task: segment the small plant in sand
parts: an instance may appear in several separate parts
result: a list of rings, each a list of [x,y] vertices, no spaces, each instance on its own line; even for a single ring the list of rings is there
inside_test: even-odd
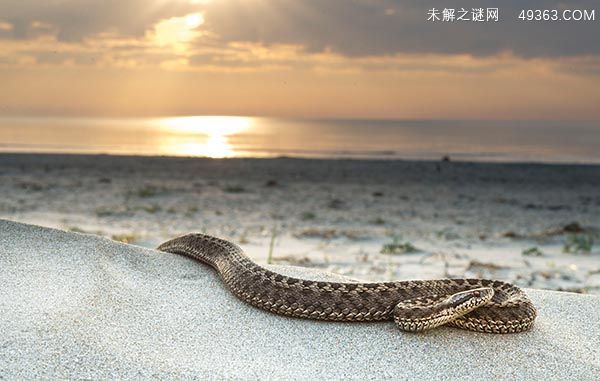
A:
[[[339,210],[344,209],[346,206],[346,202],[340,199],[335,198],[330,200],[327,205],[329,209]]]
[[[295,233],[294,236],[298,238],[314,238],[328,240],[334,239],[339,237],[339,233],[336,229],[318,228],[311,227],[304,230],[298,233]]]
[[[391,257],[392,256],[388,256],[387,258],[386,269],[386,274],[388,281],[390,281],[394,279],[395,267]]]
[[[532,247],[522,251],[522,255],[525,256],[543,256],[543,254],[541,250],[537,247]]]
[[[98,235],[102,236],[106,234],[105,232],[98,230],[89,230],[83,229],[77,226],[69,226],[67,229],[68,231],[76,233],[87,234],[91,234]]]
[[[137,237],[133,235],[129,234],[116,234],[111,236],[112,240],[124,243],[128,243],[126,244],[133,242]]]
[[[271,264],[273,260],[273,256],[275,241],[277,237],[278,232],[277,231],[277,226],[275,225],[274,224],[271,237],[269,245],[269,248],[267,260],[267,264]]]
[[[576,234],[572,235],[569,235],[563,247],[563,252],[568,253],[590,253],[592,249],[594,242],[594,236],[587,234]]]
[[[18,184],[22,189],[29,191],[36,192],[43,191],[44,189],[44,185],[34,182],[22,182]]]
[[[414,246],[409,242],[400,242],[399,237],[394,237],[393,242],[389,243],[383,245],[380,251],[381,254],[400,254],[413,253],[420,252],[420,250]]]
[[[114,211],[108,208],[104,207],[99,207],[95,209],[95,213],[97,217],[105,217],[110,216],[114,214]]]
[[[188,217],[193,217],[195,213],[199,210],[197,206],[193,205],[194,206],[190,206],[185,213],[185,216]]]
[[[156,187],[148,185],[138,189],[134,192],[135,195],[141,198],[147,198],[156,196],[159,192],[159,191]]]
[[[387,222],[383,219],[384,218],[378,217],[371,221],[372,224],[377,225],[383,225]]]
[[[79,227],[75,226],[71,226],[66,229],[69,231],[79,233],[88,233],[87,231]]]
[[[162,210],[162,209],[159,205],[155,204],[150,204],[152,205],[146,205],[142,207],[143,210],[148,213],[153,214],[158,212]]]
[[[246,191],[246,190],[243,186],[239,185],[228,185],[223,188],[223,190],[224,192],[229,193],[242,193]]]
[[[316,219],[316,214],[312,212],[303,212],[301,216],[301,219],[305,221],[312,220]]]
[[[248,229],[244,229],[239,239],[239,243],[242,244],[246,244],[250,242],[248,238]]]

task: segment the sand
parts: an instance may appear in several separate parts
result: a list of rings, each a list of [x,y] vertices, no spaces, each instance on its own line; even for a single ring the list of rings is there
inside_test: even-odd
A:
[[[348,379],[365,380],[392,379],[401,380],[428,379],[595,380],[600,372],[600,297],[562,292],[526,290],[540,311],[533,331],[514,335],[479,334],[450,328],[441,328],[425,334],[402,333],[391,323],[327,323],[281,317],[253,308],[234,298],[210,269],[190,259],[89,235],[61,231],[0,220],[0,379]],[[274,266],[277,271],[313,279],[329,279],[340,277],[296,267]]]
[[[256,262],[268,263],[270,243],[275,238],[270,263],[304,266],[370,280],[458,277],[480,277],[502,279],[525,287],[600,294],[600,166],[396,161],[275,159],[241,159],[221,160],[176,158],[14,154],[0,154],[0,218],[98,235],[151,248],[172,237],[192,231],[202,231],[239,243]],[[570,243],[587,238],[594,240],[589,252]],[[391,254],[380,253],[387,248],[395,248]]]

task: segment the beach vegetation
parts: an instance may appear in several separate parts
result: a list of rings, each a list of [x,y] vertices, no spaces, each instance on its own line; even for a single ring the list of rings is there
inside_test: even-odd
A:
[[[328,240],[342,238],[346,238],[350,240],[359,240],[366,239],[370,236],[366,232],[359,230],[343,230],[332,228],[323,228],[311,227],[299,232],[293,234],[297,238],[323,239]]]
[[[277,231],[277,227],[278,226],[274,225],[272,231],[269,247],[267,259],[267,264],[272,264],[273,260],[274,247],[278,232]]]
[[[521,236],[521,235],[513,231],[508,231],[504,233],[503,232],[502,237],[507,238],[520,238]]]
[[[128,244],[131,243],[137,239],[137,237],[131,234],[115,234],[111,236],[112,240]]]
[[[391,256],[387,256],[386,271],[387,280],[391,282],[394,278],[396,267],[393,262]]]
[[[97,217],[105,217],[110,216],[114,214],[114,211],[108,208],[104,207],[99,207],[95,209],[95,213]]]
[[[308,228],[298,233],[294,234],[297,238],[312,238],[327,239],[331,239],[339,237],[339,233],[336,229],[332,229],[326,228],[327,229],[315,228]]]
[[[70,226],[66,229],[69,231],[79,233],[88,233],[87,231],[77,226]]]
[[[199,210],[197,206],[193,205],[189,207],[188,208],[185,213],[186,218],[187,217],[191,217],[194,216],[195,213]]]
[[[153,186],[149,185],[145,185],[144,187],[140,188],[133,192],[133,196],[134,195],[141,198],[146,198],[153,197],[159,194],[159,189]]]
[[[224,192],[229,193],[242,193],[246,192],[246,190],[243,186],[239,185],[228,185],[223,188],[223,189]]]
[[[29,191],[35,192],[39,192],[45,190],[45,186],[41,184],[36,182],[31,182],[23,181],[25,182],[21,182],[18,184],[20,188]]]
[[[590,253],[594,244],[594,237],[590,234],[574,234],[568,236],[563,248],[563,253]]]
[[[248,229],[244,229],[241,235],[240,234],[239,243],[242,244],[247,244],[250,242],[248,238]]]
[[[335,199],[330,200],[327,205],[330,209],[338,210],[342,209],[346,207],[346,205],[345,201],[342,200],[337,198],[333,198]]]
[[[523,256],[543,256],[543,252],[537,247],[530,247],[530,248],[523,250],[522,253]]]
[[[377,225],[383,225],[387,222],[383,219],[384,218],[378,217],[371,221],[372,224]]]
[[[153,214],[158,212],[162,210],[162,208],[157,204],[149,204],[151,205],[146,205],[142,207],[142,211],[143,210],[148,213]]]
[[[314,212],[306,211],[308,212],[303,212],[301,216],[301,219],[305,221],[309,220],[313,220],[316,219],[316,215]]]
[[[381,254],[399,254],[416,253],[421,251],[409,242],[401,242],[398,237],[394,237],[393,242],[389,243],[383,245],[380,251]]]
[[[460,239],[460,235],[457,233],[453,231],[447,230],[440,230],[435,232],[436,237],[446,240],[456,240]]]

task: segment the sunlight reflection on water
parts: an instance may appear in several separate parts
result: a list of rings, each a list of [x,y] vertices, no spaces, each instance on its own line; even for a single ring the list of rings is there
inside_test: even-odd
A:
[[[201,156],[215,158],[219,158],[232,157],[236,156],[236,152],[229,140],[230,136],[240,133],[252,127],[252,118],[245,117],[223,116],[193,116],[191,117],[166,118],[160,120],[160,125],[164,127],[169,135],[165,142],[161,142],[159,150],[167,155]]]
[[[326,158],[415,159],[439,160],[443,155],[450,155],[453,160],[482,161],[524,161],[545,162],[600,163],[600,122],[588,121],[508,121],[396,120],[332,120],[298,119],[227,116],[187,116],[159,118],[111,118],[0,117],[0,152],[99,153],[121,155],[156,155],[222,158],[233,157],[273,157],[280,156]]]

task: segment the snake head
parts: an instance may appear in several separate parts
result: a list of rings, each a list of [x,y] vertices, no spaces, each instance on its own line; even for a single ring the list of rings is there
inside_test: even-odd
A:
[[[494,295],[494,289],[487,287],[483,287],[456,293],[449,297],[446,303],[459,315],[463,315],[477,308],[486,304],[491,301]]]
[[[447,324],[490,302],[494,295],[494,289],[487,287],[483,287],[455,293],[447,297],[438,298],[429,296],[403,301],[397,304],[393,311],[394,320],[402,330],[416,332],[427,330]]]

